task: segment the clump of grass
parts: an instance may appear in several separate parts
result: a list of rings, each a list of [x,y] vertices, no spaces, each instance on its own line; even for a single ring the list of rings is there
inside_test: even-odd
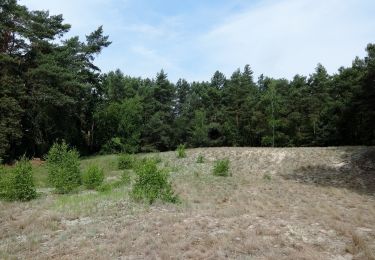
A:
[[[7,172],[4,168],[0,168],[0,196],[5,199],[12,201],[16,200],[23,201],[28,201],[36,198],[37,194],[33,178],[32,171],[32,167],[30,162],[24,157],[23,157],[16,163],[15,167]]]
[[[197,161],[195,162],[200,163],[204,163],[204,156],[201,154],[199,154],[197,158]]]
[[[70,149],[67,144],[63,141],[62,143],[55,143],[51,148],[48,153],[46,158],[48,173],[49,182],[52,184],[58,193],[68,193],[72,191],[78,187],[82,184],[81,174],[79,166],[79,155],[78,151],[74,149]]]
[[[272,178],[270,174],[264,174],[263,177],[264,180],[271,181]]]
[[[104,179],[104,171],[96,165],[90,165],[89,167],[84,173],[82,177],[83,181],[83,185],[84,184],[86,188],[91,189],[95,189],[97,188],[103,183]]]
[[[162,162],[162,160],[159,154],[152,156],[151,159],[152,160],[157,164]]]
[[[151,204],[156,200],[160,199],[162,201],[174,203],[178,202],[178,197],[175,195],[170,182],[168,179],[169,175],[166,169],[158,169],[157,164],[154,160],[147,159],[135,169],[136,177],[135,182],[131,191],[131,197],[137,201],[141,201],[143,200]]]
[[[218,176],[229,176],[229,159],[225,159],[221,160],[217,160],[214,165],[213,171],[213,175]]]
[[[176,153],[177,151],[177,158],[185,158],[186,156],[185,146],[184,144],[180,144],[177,148]]]
[[[131,169],[133,168],[135,164],[135,160],[134,155],[128,154],[121,154],[118,159],[118,168],[123,170],[126,169]]]
[[[126,185],[130,183],[131,182],[131,178],[130,173],[129,171],[123,171],[122,175],[121,176],[121,183]]]
[[[111,183],[104,183],[102,184],[98,187],[96,189],[97,191],[102,192],[108,192],[112,190],[113,188],[113,184]]]

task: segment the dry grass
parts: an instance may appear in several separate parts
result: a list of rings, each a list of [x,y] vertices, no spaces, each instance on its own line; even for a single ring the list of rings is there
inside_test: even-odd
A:
[[[129,187],[124,186],[107,193],[87,192],[63,196],[47,192],[39,199],[26,203],[14,203],[0,202],[0,259],[16,258],[29,259],[74,259],[146,259],[316,259],[374,259],[375,245],[375,193],[373,182],[375,178],[373,148],[349,147],[341,148],[204,148],[187,150],[187,157],[177,160],[174,152],[160,153],[162,164],[170,169],[174,187],[182,200],[181,205],[157,204],[151,206],[132,202],[127,195]],[[116,169],[116,156],[86,158],[82,163],[82,168],[94,161],[103,167],[108,178],[115,178],[120,174]],[[233,176],[225,178],[212,175],[213,161],[226,158],[231,159],[230,170]],[[199,154],[205,155],[205,163],[195,163]]]

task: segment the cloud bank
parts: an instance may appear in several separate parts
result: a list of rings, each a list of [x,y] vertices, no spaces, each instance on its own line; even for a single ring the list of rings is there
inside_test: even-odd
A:
[[[138,0],[66,0],[62,1],[22,0],[19,2],[33,9],[49,9],[51,14],[63,14],[67,22],[73,25],[70,35],[78,35],[82,37],[102,25],[113,43],[97,58],[97,63],[104,72],[119,68],[125,73],[133,76],[152,77],[161,69],[165,70],[173,82],[182,76],[190,81],[197,80],[209,80],[216,69],[222,71],[229,77],[234,70],[249,63],[256,75],[263,74],[273,77],[284,77],[290,79],[297,73],[305,75],[312,73],[318,62],[322,63],[330,73],[334,73],[340,66],[349,66],[355,56],[364,57],[366,44],[375,40],[375,2],[370,0],[355,1],[321,0],[243,1],[239,0],[229,1],[186,1],[158,0],[152,1]]]

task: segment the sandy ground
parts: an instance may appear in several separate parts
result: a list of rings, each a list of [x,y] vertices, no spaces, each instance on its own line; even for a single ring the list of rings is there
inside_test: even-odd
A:
[[[203,148],[187,150],[187,158],[177,159],[175,152],[160,153],[161,165],[170,169],[173,185],[182,202],[178,205],[157,203],[151,206],[134,202],[128,197],[129,185],[106,193],[82,191],[72,195],[55,195],[48,189],[41,189],[42,195],[39,199],[25,203],[0,202],[0,259],[194,259],[375,259],[375,147],[333,147],[329,148]],[[230,158],[232,177],[217,177],[212,175],[213,161],[223,158]],[[109,166],[107,174],[109,178],[115,178],[119,172]],[[206,157],[203,164],[195,163],[199,153]],[[116,160],[113,156],[105,160]]]

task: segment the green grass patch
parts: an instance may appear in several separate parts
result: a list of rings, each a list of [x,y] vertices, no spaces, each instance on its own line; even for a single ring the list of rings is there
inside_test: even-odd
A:
[[[204,163],[204,156],[201,154],[199,154],[196,161],[198,163]]]
[[[229,166],[230,162],[229,159],[222,159],[224,160],[219,160],[215,161],[214,167],[213,170],[213,175],[218,176],[223,176],[225,177],[230,175],[229,170]]]
[[[186,153],[185,146],[184,144],[180,144],[180,146],[179,144],[176,151],[177,153],[177,158],[184,158],[186,157]]]

